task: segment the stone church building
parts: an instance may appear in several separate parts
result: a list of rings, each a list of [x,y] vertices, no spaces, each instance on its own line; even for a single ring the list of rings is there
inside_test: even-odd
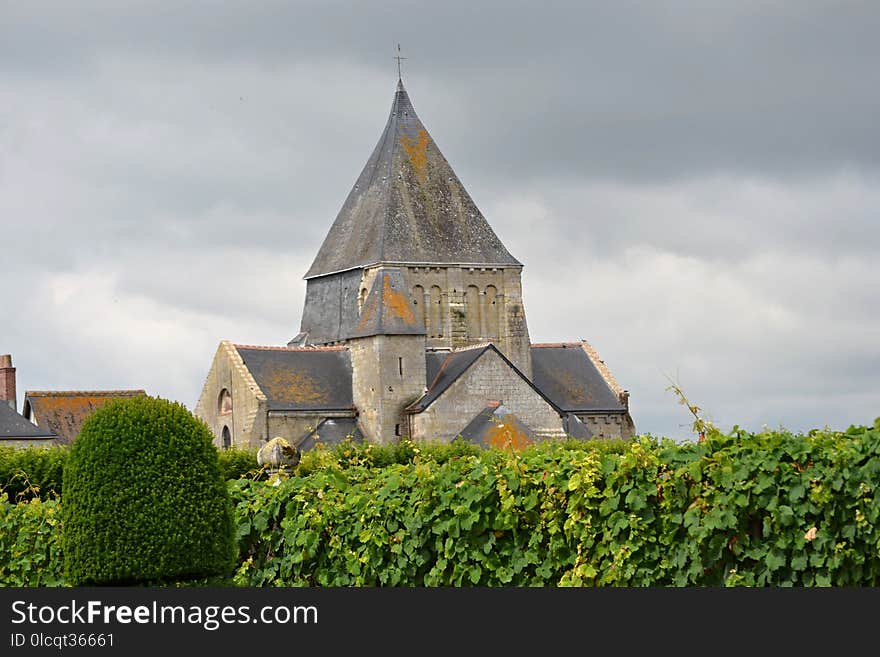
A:
[[[257,447],[278,435],[306,450],[321,442],[333,445],[346,437],[385,444],[404,436],[419,440],[451,441],[457,437],[484,445],[525,444],[537,440],[565,438],[629,438],[634,432],[627,396],[593,348],[586,342],[531,344],[522,297],[522,263],[510,254],[478,209],[418,117],[403,85],[399,80],[386,127],[305,276],[306,295],[299,334],[284,346],[261,346],[220,342],[194,413],[212,428],[219,446]]]

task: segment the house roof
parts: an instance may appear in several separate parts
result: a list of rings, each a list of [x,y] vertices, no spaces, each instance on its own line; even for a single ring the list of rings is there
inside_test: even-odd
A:
[[[460,433],[461,437],[466,441],[486,447],[494,447],[499,448],[512,447],[516,449],[521,449],[536,441],[533,431],[502,404],[495,403],[488,406],[479,412],[472,420]]]
[[[345,346],[329,347],[264,347],[252,345],[234,345],[242,360],[267,400],[268,411],[325,410],[347,410],[353,408],[352,387],[352,371],[349,351]]]
[[[314,448],[317,443],[329,446],[338,445],[348,438],[355,442],[363,442],[364,438],[355,418],[326,418],[320,422],[315,429],[303,435],[296,446],[302,451],[307,451]]]
[[[617,393],[613,390],[587,352],[582,343],[556,343],[552,344],[531,344],[533,381],[558,407],[568,412],[593,411],[622,412],[626,410]]]
[[[56,434],[50,430],[36,426],[4,402],[0,400],[0,441],[8,439],[22,439],[45,440],[56,438]]]
[[[146,396],[145,390],[101,390],[99,391],[29,391],[25,392],[24,415],[28,419],[33,418],[42,428],[50,430],[57,435],[59,443],[71,443],[79,435],[83,422],[95,411],[113,399]]]
[[[364,303],[358,323],[351,337],[353,338],[380,335],[426,335],[426,330],[423,322],[414,312],[402,274],[398,268],[380,269],[374,280],[370,291]]]
[[[379,263],[471,264],[510,266],[520,266],[519,262],[509,253],[487,222],[418,117],[402,82],[398,83],[388,120],[379,141],[339,212],[305,278],[311,278]]]

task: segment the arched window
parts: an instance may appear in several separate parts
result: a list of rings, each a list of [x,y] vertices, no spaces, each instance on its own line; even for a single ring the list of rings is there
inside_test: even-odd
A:
[[[223,388],[220,393],[218,400],[218,414],[223,415],[227,415],[231,413],[233,409],[233,402],[232,397],[228,389]]]
[[[465,308],[467,320],[467,331],[468,337],[473,338],[481,337],[480,310],[480,296],[479,289],[472,285],[467,288],[465,295]]]
[[[358,299],[359,309],[359,313],[362,311],[368,292],[365,287],[361,289]]]
[[[230,448],[232,444],[231,434],[228,426],[224,426],[222,432],[222,446],[225,451]]]
[[[485,320],[487,336],[493,338],[500,337],[499,332],[499,305],[497,302],[497,288],[491,285],[486,286],[484,304]]]
[[[421,322],[426,325],[426,330],[427,328],[426,322],[425,293],[424,289],[420,284],[413,287],[412,298],[412,302],[415,314],[417,318],[421,319]]]
[[[430,288],[430,325],[428,332],[431,337],[442,337],[443,333],[443,314],[442,292],[440,287],[435,285]]]

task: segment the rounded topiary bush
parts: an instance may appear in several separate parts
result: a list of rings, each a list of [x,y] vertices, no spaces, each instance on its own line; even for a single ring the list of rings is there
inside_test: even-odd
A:
[[[236,557],[231,501],[208,427],[179,403],[151,397],[116,399],[96,411],[84,422],[79,437],[73,442],[63,474],[62,510],[65,575],[73,585],[160,583],[231,573]]]

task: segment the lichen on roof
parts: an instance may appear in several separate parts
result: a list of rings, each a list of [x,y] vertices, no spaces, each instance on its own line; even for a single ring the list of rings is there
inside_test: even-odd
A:
[[[403,85],[399,83],[383,134],[339,212],[305,278],[311,278],[381,263],[423,263],[522,266],[507,250],[481,213],[417,115]]]
[[[398,268],[383,268],[377,273],[363,306],[358,324],[352,337],[367,337],[375,335],[424,335],[426,331],[424,324],[416,315],[412,308],[410,299],[407,293],[402,274]]]

